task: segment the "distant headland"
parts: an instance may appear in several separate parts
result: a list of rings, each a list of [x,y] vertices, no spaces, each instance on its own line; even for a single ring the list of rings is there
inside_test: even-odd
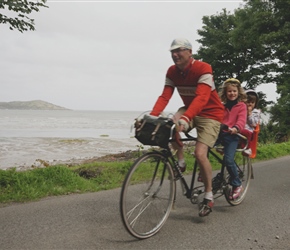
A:
[[[31,101],[18,101],[4,102],[0,102],[0,109],[21,110],[68,110],[68,109],[63,107],[52,104],[41,100],[33,100]]]

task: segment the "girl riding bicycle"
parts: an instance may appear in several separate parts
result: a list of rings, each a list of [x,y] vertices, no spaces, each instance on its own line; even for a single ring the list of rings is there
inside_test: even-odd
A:
[[[243,189],[241,182],[239,178],[238,171],[237,167],[234,161],[234,157],[239,143],[239,137],[237,134],[244,128],[246,124],[247,112],[247,107],[245,103],[247,99],[246,94],[244,90],[241,86],[240,81],[234,78],[230,78],[225,81],[219,94],[222,101],[225,107],[223,123],[229,128],[226,130],[221,130],[218,141],[224,146],[224,158],[225,164],[230,175],[230,184],[232,187],[229,197],[232,201],[233,200],[237,199],[240,195]]]

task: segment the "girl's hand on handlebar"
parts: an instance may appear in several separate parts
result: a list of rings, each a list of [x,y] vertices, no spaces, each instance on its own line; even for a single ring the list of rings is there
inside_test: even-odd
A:
[[[237,134],[238,132],[237,128],[235,127],[231,128],[228,128],[229,133],[232,134]]]

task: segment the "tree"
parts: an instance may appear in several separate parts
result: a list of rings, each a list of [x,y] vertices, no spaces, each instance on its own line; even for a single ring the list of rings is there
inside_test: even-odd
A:
[[[10,25],[10,30],[18,29],[21,32],[25,31],[30,30],[34,31],[35,29],[34,19],[32,19],[27,15],[32,13],[33,11],[38,12],[40,7],[49,7],[45,5],[46,1],[46,0],[33,1],[23,0],[0,0],[0,9],[6,9],[13,12],[16,12],[16,16],[12,17],[8,17],[8,16],[0,13],[0,23],[6,24],[6,23]]]
[[[203,24],[202,29],[197,31],[201,38],[197,40],[201,45],[196,54],[192,55],[197,59],[201,59],[207,62],[212,65],[216,84],[220,86],[223,81],[228,78],[232,77],[240,71],[236,66],[234,54],[234,49],[233,45],[230,41],[230,32],[236,27],[234,16],[227,13],[225,9],[219,15],[205,16],[202,18]]]
[[[234,77],[246,84],[245,88],[251,88],[255,89],[259,84],[263,83],[263,75],[267,72],[264,66],[266,64],[269,57],[269,52],[264,50],[263,45],[258,38],[259,34],[254,29],[250,28],[253,17],[249,10],[239,9],[235,11],[235,14],[230,14],[224,8],[223,11],[217,15],[207,16],[203,17],[203,22],[204,24],[201,30],[198,30],[198,34],[202,37],[196,41],[202,44],[195,55],[193,55],[196,59],[201,59],[211,64],[213,68],[214,77],[216,85],[219,88],[226,79]],[[265,94],[259,91],[260,106],[264,111],[271,102],[265,100]]]
[[[267,51],[267,57],[264,56],[267,63],[265,67],[268,73],[264,79],[268,82],[272,82],[277,84],[277,93],[283,94],[279,87],[280,85],[284,86],[286,78],[289,78],[289,72],[290,46],[289,42],[290,30],[290,15],[289,11],[290,5],[290,0],[249,0],[246,6],[247,9],[252,11],[252,14],[255,18],[252,23],[251,28],[255,27],[255,32],[259,35],[257,39],[261,42],[263,50]]]
[[[290,115],[289,117],[290,111],[290,93],[288,93],[279,98],[277,104],[274,105],[271,109],[271,117],[273,122],[277,122],[277,125],[278,131],[288,132],[289,134],[290,120]]]
[[[270,110],[272,123],[276,124],[279,133],[286,134],[289,138],[290,132],[290,89],[290,45],[289,41],[290,33],[290,15],[289,11],[290,5],[290,0],[251,0],[247,3],[249,7],[254,8],[261,14],[266,7],[268,10],[268,15],[264,16],[264,20],[268,20],[266,25],[259,25],[261,31],[262,31],[260,36],[265,46],[271,50],[271,55],[269,59],[272,62],[268,64],[268,71],[272,73],[267,76],[268,83],[269,82],[275,83],[277,87],[277,92],[280,96],[276,104]]]
[[[290,52],[290,45],[289,41],[290,33],[290,0],[244,0],[244,6],[234,11],[234,14],[227,13],[226,10],[216,15],[203,17],[203,28],[197,31],[201,38],[196,40],[202,44],[194,57],[209,62],[213,67],[214,76],[217,87],[221,85],[224,80],[230,77],[235,77],[245,84],[246,88],[255,88],[260,84],[274,83],[277,87],[276,91],[280,96],[275,104],[270,110],[270,116],[271,122],[267,125],[270,133],[286,135],[285,139],[290,137]],[[266,102],[264,93],[258,93],[259,97],[261,101],[259,105],[263,111],[272,102]]]

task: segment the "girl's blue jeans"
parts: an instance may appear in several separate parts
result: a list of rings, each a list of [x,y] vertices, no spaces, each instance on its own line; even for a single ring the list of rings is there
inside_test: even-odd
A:
[[[239,178],[238,169],[236,164],[235,163],[234,159],[237,147],[238,147],[239,139],[238,135],[232,135],[228,133],[223,133],[222,139],[222,143],[224,147],[224,163],[230,175],[230,184],[235,187],[241,186],[241,181]]]

